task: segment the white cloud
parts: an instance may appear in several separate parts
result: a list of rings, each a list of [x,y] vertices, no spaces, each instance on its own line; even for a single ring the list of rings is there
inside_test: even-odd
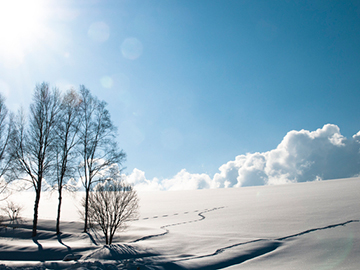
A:
[[[166,179],[162,181],[162,184],[165,190],[172,190],[187,189],[185,190],[192,189],[197,189],[210,188],[211,182],[212,181],[210,177],[206,174],[192,174],[188,172],[184,169],[183,169],[171,179]]]
[[[288,132],[276,149],[261,153],[249,153],[237,156],[234,160],[222,165],[212,179],[208,174],[192,174],[183,169],[171,179],[160,180],[156,178],[152,180],[147,180],[144,173],[136,168],[126,179],[140,189],[157,190],[193,189],[206,188],[220,188],[261,185],[273,185],[297,182],[316,181],[323,179],[327,179],[344,178],[359,175],[360,171],[360,131],[350,139],[348,139],[341,135],[339,127],[332,124],[328,124],[315,131],[302,130],[298,131],[293,130]]]
[[[135,168],[131,174],[125,177],[127,182],[135,186],[139,190],[144,190],[148,191],[153,190],[182,190],[197,189],[210,188],[212,180],[207,174],[192,174],[183,169],[171,179],[165,179],[160,181],[158,178],[154,178],[151,180],[146,179],[144,172]]]
[[[162,186],[157,178],[153,178],[152,180],[147,180],[144,172],[135,168],[132,173],[128,176],[123,176],[125,177],[127,182],[130,184],[134,185],[138,190],[144,190],[148,191],[153,190],[163,190]]]

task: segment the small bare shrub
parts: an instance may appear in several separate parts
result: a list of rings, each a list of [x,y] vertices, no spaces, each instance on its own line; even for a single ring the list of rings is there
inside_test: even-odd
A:
[[[7,201],[7,206],[6,206],[0,209],[8,216],[8,217],[11,223],[18,223],[20,220],[20,214],[23,208],[21,205],[17,204],[12,201]]]
[[[97,224],[101,229],[105,236],[106,244],[111,244],[115,233],[119,229],[124,228],[125,223],[137,217],[138,213],[138,199],[136,191],[134,190],[132,186],[127,184],[122,181],[107,181],[104,183],[98,184],[89,195],[89,218],[92,224]]]

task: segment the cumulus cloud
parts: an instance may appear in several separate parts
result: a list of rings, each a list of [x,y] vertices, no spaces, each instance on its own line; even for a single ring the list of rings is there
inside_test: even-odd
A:
[[[163,190],[163,188],[161,184],[157,178],[153,178],[152,180],[147,180],[145,176],[145,172],[142,171],[135,168],[132,173],[128,176],[125,176],[126,180],[128,183],[133,185],[139,190],[148,190],[146,191],[153,190]]]
[[[207,174],[192,174],[183,169],[172,178],[170,179],[165,179],[160,181],[158,178],[154,178],[151,180],[146,179],[144,172],[135,168],[131,174],[125,177],[127,182],[134,185],[138,190],[182,190],[197,189],[210,188],[212,180]]]
[[[145,173],[136,169],[127,177],[129,182],[133,183],[138,189],[157,190],[192,189],[207,188],[222,188],[248,186],[263,185],[270,185],[351,177],[359,175],[360,171],[360,131],[349,139],[341,135],[339,127],[332,124],[328,124],[314,131],[301,130],[297,131],[293,130],[288,132],[276,149],[260,153],[249,153],[237,156],[234,160],[222,165],[212,179],[208,174],[192,174],[183,169],[171,179],[160,180],[156,178],[148,181],[145,177]]]

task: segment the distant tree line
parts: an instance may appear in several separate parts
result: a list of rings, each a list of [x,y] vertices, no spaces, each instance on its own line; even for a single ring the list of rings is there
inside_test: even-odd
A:
[[[16,114],[9,112],[5,105],[5,99],[0,95],[0,194],[5,191],[9,182],[16,179],[30,182],[34,189],[35,193],[34,211],[32,233],[33,237],[37,235],[38,209],[42,190],[45,181],[58,191],[58,204],[56,226],[56,233],[60,235],[60,219],[63,189],[72,188],[67,183],[72,179],[80,178],[85,191],[84,206],[84,232],[87,232],[90,218],[94,217],[95,198],[107,196],[92,195],[92,192],[118,192],[118,196],[129,199],[129,192],[133,193],[133,199],[129,204],[135,211],[137,207],[136,194],[130,186],[125,184],[121,181],[121,166],[127,156],[119,147],[116,141],[116,128],[112,122],[105,102],[92,95],[89,90],[82,85],[78,91],[72,89],[62,94],[57,88],[50,89],[48,83],[43,83],[36,86],[28,115],[22,109]],[[94,186],[100,183],[109,183],[100,187],[93,191]],[[121,208],[125,205],[120,203]],[[103,231],[108,229],[102,227]],[[115,207],[114,211],[119,209]]]

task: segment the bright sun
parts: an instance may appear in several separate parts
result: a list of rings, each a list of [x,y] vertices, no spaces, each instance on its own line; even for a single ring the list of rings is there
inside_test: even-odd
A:
[[[6,58],[7,61],[21,61],[24,56],[33,46],[43,34],[43,21],[45,14],[44,9],[43,0],[0,0],[0,55]]]

